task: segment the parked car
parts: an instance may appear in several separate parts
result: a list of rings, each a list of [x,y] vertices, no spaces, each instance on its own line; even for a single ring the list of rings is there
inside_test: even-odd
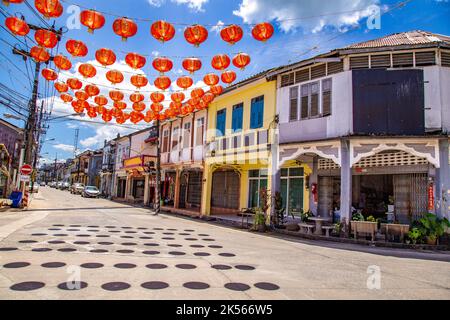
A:
[[[56,186],[56,182],[53,181],[49,183],[49,185],[51,188],[55,188]]]
[[[95,198],[99,198],[100,194],[100,192],[98,188],[94,186],[86,186],[83,191],[81,195],[82,197]]]
[[[47,186],[46,185],[46,184],[43,180],[41,183],[40,181],[40,186],[43,187]]]
[[[29,192],[33,193],[37,193],[39,190],[39,184],[35,182],[34,184],[33,182],[33,186],[32,188],[31,184],[30,182],[29,188]]]
[[[63,184],[63,182],[58,182],[56,186],[57,189],[61,189],[61,188]]]
[[[71,187],[70,186],[69,182],[63,182],[60,188],[62,190],[67,190]]]
[[[70,193],[73,194],[82,194],[82,191],[83,193],[85,187],[84,184],[80,183],[75,183],[71,186],[70,191]]]

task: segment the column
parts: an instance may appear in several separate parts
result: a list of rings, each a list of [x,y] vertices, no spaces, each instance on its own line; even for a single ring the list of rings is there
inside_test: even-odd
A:
[[[131,191],[131,186],[132,182],[130,174],[129,176],[128,174],[126,179],[125,196],[125,200],[131,199],[130,198],[130,193],[131,195],[130,189]]]
[[[271,138],[271,147],[268,168],[268,173],[270,177],[268,181],[268,185],[270,189],[271,199],[272,204],[270,209],[269,220],[267,223],[270,224],[270,217],[274,217],[277,213],[275,211],[275,201],[273,201],[276,192],[280,192],[281,194],[280,181],[279,154],[279,142],[278,129],[270,129],[269,131]]]
[[[319,204],[314,201],[314,194],[310,191],[312,191],[311,186],[315,183],[317,187],[316,192],[318,192],[318,159],[320,159],[316,156],[314,156],[312,160],[311,165],[312,171],[309,177],[309,186],[307,186],[307,187],[309,191],[309,208],[314,215],[317,215],[318,209],[318,205]]]
[[[348,224],[351,219],[352,190],[352,172],[350,164],[350,141],[343,139],[341,142],[341,186],[340,207],[341,221],[342,221]]]
[[[211,195],[212,181],[212,170],[211,166],[205,163],[204,168],[202,184],[202,192],[201,211],[201,215],[204,216],[209,216],[210,214]]]
[[[449,156],[449,139],[439,139],[439,155],[440,167],[436,169],[436,199],[435,203],[436,213],[440,218],[445,217],[450,220],[450,179]]]
[[[144,206],[150,205],[149,204],[149,195],[150,197],[149,190],[149,174],[145,174],[144,191]]]
[[[180,189],[181,175],[182,169],[178,169],[177,167],[176,172],[175,184],[174,201],[174,208],[179,208],[179,202]]]

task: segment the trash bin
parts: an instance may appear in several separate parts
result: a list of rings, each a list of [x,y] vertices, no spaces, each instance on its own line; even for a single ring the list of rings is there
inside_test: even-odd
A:
[[[15,192],[12,192],[9,198],[13,202],[12,207],[15,208],[19,208],[22,200],[22,192],[18,191],[13,191]]]

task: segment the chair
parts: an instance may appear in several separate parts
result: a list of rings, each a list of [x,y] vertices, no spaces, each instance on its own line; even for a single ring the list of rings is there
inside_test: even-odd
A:
[[[246,227],[248,230],[249,224],[249,217],[253,216],[255,213],[254,209],[252,208],[242,208],[240,213],[238,213],[238,217],[240,214],[241,218],[241,227],[243,230],[244,226],[244,216],[246,219]]]

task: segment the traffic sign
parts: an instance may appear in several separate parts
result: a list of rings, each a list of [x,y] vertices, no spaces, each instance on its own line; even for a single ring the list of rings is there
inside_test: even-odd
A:
[[[30,175],[33,171],[33,170],[32,166],[28,164],[24,164],[20,169],[20,173],[23,175]]]
[[[20,175],[20,181],[23,182],[30,182],[30,176],[28,175]]]

